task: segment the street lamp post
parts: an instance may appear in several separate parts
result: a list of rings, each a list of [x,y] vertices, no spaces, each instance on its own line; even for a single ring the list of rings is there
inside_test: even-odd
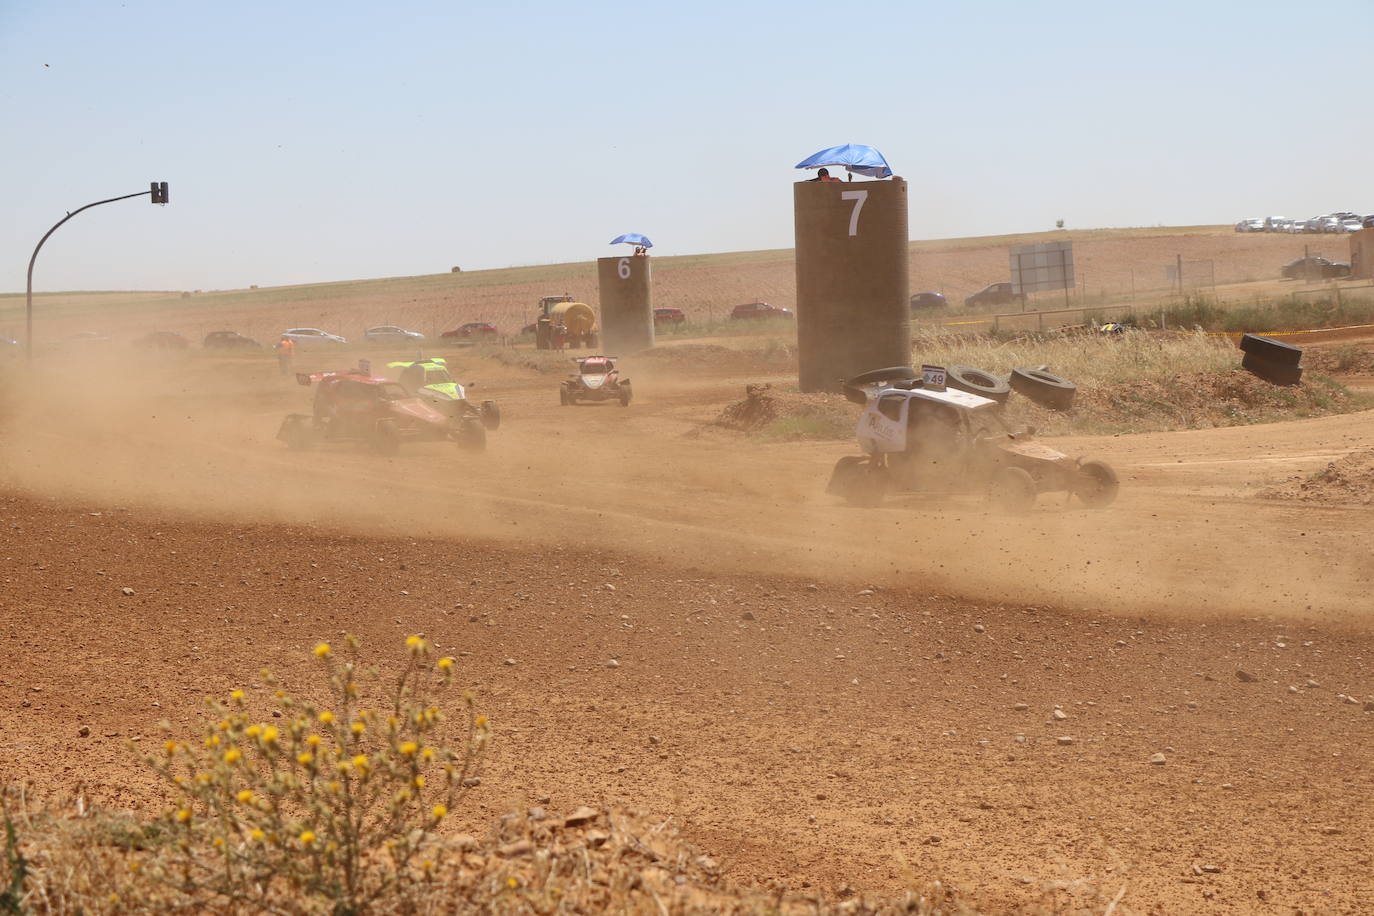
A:
[[[62,225],[80,212],[96,206],[141,196],[149,194],[151,203],[165,205],[168,201],[168,182],[151,182],[150,190],[94,202],[70,212],[61,220],[51,227],[39,241],[33,252],[28,265],[26,296],[26,357],[31,360],[33,351],[32,280],[34,265],[39,251],[48,238]]]

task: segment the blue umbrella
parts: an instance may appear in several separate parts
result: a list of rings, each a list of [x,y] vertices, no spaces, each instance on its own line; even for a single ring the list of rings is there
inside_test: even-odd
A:
[[[619,236],[612,240],[609,244],[617,244],[624,243],[642,246],[647,249],[653,247],[653,243],[645,235],[637,233],[627,233]]]
[[[875,148],[866,145],[847,144],[819,151],[796,165],[797,169],[808,169],[826,166],[844,166],[848,171],[875,178],[885,178],[891,176],[892,172],[885,159]]]

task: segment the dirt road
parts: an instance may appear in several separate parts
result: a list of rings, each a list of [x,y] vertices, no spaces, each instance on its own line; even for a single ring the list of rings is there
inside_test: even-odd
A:
[[[1109,459],[1124,478],[1119,504],[1093,512],[1045,496],[1034,514],[1009,520],[970,499],[851,510],[820,492],[842,444],[763,444],[701,426],[741,390],[745,377],[626,361],[638,398],[633,406],[559,408],[554,379],[488,365],[471,366],[506,417],[482,456],[421,444],[387,460],[350,450],[289,453],[272,440],[279,417],[309,396],[256,361],[175,360],[112,374],[108,385],[76,395],[40,372],[13,400],[0,455],[0,614],[4,614],[0,778],[29,777],[50,793],[83,782],[95,797],[125,804],[150,798],[150,781],[129,765],[124,738],[153,735],[160,718],[186,725],[199,697],[246,683],[262,664],[300,681],[311,641],[349,629],[380,648],[418,630],[459,656],[500,726],[478,817],[545,794],[558,805],[607,799],[674,816],[697,842],[744,879],[891,891],[912,876],[953,879],[997,906],[1032,899],[1056,881],[1079,903],[1128,889],[1117,912],[1358,912],[1374,890],[1365,838],[1374,826],[1371,780],[1370,586],[1374,576],[1368,509],[1279,505],[1251,498],[1257,488],[1374,443],[1374,414],[1186,433],[1058,441],[1060,447]]]

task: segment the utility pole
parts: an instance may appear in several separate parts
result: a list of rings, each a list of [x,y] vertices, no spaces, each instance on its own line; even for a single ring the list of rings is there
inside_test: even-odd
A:
[[[151,203],[165,206],[168,201],[168,182],[155,182],[150,183],[150,190],[94,202],[70,212],[49,229],[39,241],[32,254],[28,265],[26,293],[26,337],[25,342],[26,358],[31,360],[33,351],[32,280],[35,261],[42,246],[57,229],[77,214],[93,207],[149,194]]]

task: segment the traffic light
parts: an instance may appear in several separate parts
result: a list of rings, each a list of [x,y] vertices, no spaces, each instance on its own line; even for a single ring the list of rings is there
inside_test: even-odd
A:
[[[155,204],[160,204],[164,205],[168,203],[168,182],[151,182],[150,193],[151,202]]]

